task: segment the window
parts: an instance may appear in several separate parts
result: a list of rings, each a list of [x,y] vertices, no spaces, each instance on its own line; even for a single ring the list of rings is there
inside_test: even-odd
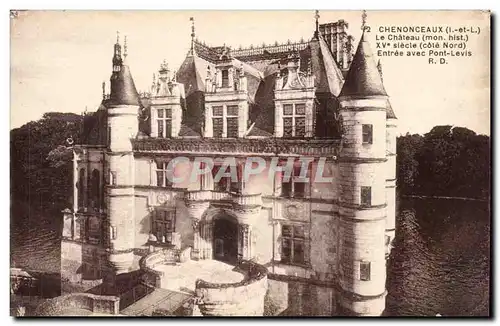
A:
[[[285,263],[300,264],[302,265],[306,263],[305,254],[305,249],[306,239],[303,225],[282,225],[282,244],[281,261]]]
[[[371,267],[371,263],[369,262],[360,262],[360,280],[363,281],[370,281]]]
[[[229,87],[229,71],[227,70],[222,70],[222,88],[226,88]]]
[[[80,169],[79,175],[78,188],[78,206],[79,208],[83,208],[85,205],[84,201],[85,181],[85,169]]]
[[[226,107],[222,106],[216,106],[212,108],[213,137],[216,138],[228,137],[229,138],[238,138],[238,112],[239,110],[237,105],[231,105]]]
[[[92,172],[91,180],[90,193],[90,203],[92,208],[98,209],[101,207],[101,203],[100,198],[101,200],[100,191],[100,174],[99,170],[95,169]]]
[[[228,176],[224,176],[217,182],[216,183],[214,179],[214,190],[220,192],[226,192],[230,190],[230,188],[231,178]],[[215,180],[216,175],[219,173],[219,170],[223,167],[220,165],[214,165],[212,172],[212,176]],[[227,172],[225,171],[220,172],[222,173]],[[229,168],[226,169],[229,170]]]
[[[157,115],[158,133],[158,137],[162,138],[166,138],[171,136],[172,120],[172,113],[171,109],[157,109]]]
[[[302,103],[298,104],[283,104],[283,137],[305,137],[306,133],[306,123],[305,104]]]
[[[228,106],[227,109],[227,119],[226,117],[227,125],[227,137],[230,138],[237,138],[238,136],[238,106]]]
[[[157,187],[168,187],[172,186],[172,181],[171,183],[172,177],[172,171],[168,169],[168,162],[163,162],[158,161],[157,160],[156,165]]]
[[[292,174],[288,180],[284,180],[285,172],[286,171],[278,172],[281,173],[281,195],[285,197],[289,197],[302,198],[306,197],[309,189],[309,182],[303,182],[302,178],[299,178],[301,171],[302,165],[295,165],[292,171]],[[309,171],[307,171],[306,177],[309,177]]]
[[[213,137],[216,138],[221,138],[223,134],[223,109],[222,105],[217,107],[213,107]]]
[[[361,187],[361,205],[367,206],[371,206],[371,187]]]
[[[171,244],[172,242],[172,235],[175,230],[175,210],[156,210],[154,215],[153,222],[153,234],[156,235],[159,242]]]
[[[242,188],[242,179],[243,165],[240,164],[236,166],[237,172],[237,181],[233,183],[231,176],[224,176],[217,182],[214,181],[214,190],[221,192],[230,192],[240,193]],[[220,169],[224,166],[220,165],[215,165],[212,171],[212,175],[214,180]],[[230,172],[231,167],[226,167],[226,170],[220,173],[226,173]]]
[[[373,142],[373,126],[370,124],[363,124],[362,127],[362,140],[363,144],[372,144]]]

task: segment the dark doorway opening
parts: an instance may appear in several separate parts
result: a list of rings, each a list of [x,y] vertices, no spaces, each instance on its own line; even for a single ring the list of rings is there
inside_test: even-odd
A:
[[[238,250],[238,225],[235,220],[228,216],[223,216],[218,218],[214,222],[214,232],[213,255],[214,259],[234,264],[237,262]]]

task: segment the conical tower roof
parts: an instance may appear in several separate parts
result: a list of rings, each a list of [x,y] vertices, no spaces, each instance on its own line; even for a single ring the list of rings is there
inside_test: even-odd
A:
[[[111,91],[110,96],[109,103],[113,105],[140,105],[139,95],[136,89],[135,84],[130,71],[128,65],[122,65],[119,71],[112,72],[111,81]]]
[[[361,37],[360,41],[344,83],[340,96],[352,96],[356,97],[373,96],[387,96],[381,77],[372,53],[369,44],[365,39],[364,32]]]

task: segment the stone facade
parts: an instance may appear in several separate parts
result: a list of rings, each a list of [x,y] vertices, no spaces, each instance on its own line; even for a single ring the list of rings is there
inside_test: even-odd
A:
[[[367,43],[362,37],[355,55],[338,50],[332,57],[332,47],[353,41],[345,35],[347,25],[343,22],[334,25],[323,25],[310,42],[291,48],[287,46],[269,47],[269,56],[279,58],[276,65],[256,51],[232,51],[228,47],[209,48],[192,39],[191,49],[179,71],[172,77],[165,62],[160,69],[158,79],[154,79],[150,93],[141,98],[136,90],[128,67],[122,60],[116,44],[110,95],[104,94],[100,112],[107,118],[96,129],[107,135],[107,142],[74,146],[74,207],[65,212],[63,236],[63,274],[79,274],[78,267],[84,260],[84,247],[92,246],[93,257],[87,265],[94,269],[94,278],[127,273],[139,268],[138,259],[156,247],[189,252],[193,260],[228,259],[235,262],[252,261],[267,267],[270,276],[256,283],[268,291],[265,299],[258,296],[250,313],[241,306],[240,313],[263,314],[265,300],[279,313],[284,311],[283,285],[292,296],[311,301],[309,314],[326,315],[345,313],[359,315],[381,315],[385,306],[386,259],[395,233],[395,192],[396,118],[388,115],[389,101]],[[235,162],[237,179],[217,179],[213,166],[222,167],[229,158]],[[249,158],[260,157],[264,163],[262,170],[246,179],[240,178],[254,167],[247,164]],[[199,307],[202,313],[220,315],[225,311],[204,305]],[[290,182],[279,169],[290,163],[293,167]],[[214,297],[224,295],[224,291],[202,290]],[[193,125],[191,113],[200,117]],[[237,309],[232,304],[230,314],[238,314]],[[325,33],[328,33],[330,50],[324,39]],[[310,179],[305,182],[297,182],[303,175]],[[317,182],[318,178],[331,178],[326,182]],[[180,157],[184,158],[171,165],[171,161]]]

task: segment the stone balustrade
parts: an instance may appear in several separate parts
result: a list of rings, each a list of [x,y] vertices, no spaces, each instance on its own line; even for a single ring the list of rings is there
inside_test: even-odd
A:
[[[232,202],[237,205],[240,206],[246,207],[251,206],[255,207],[256,206],[262,206],[262,201],[261,194],[248,194],[232,193],[231,196]]]
[[[142,258],[139,262],[140,269],[144,272],[143,283],[149,286],[160,288],[162,287],[162,282],[166,282],[168,276],[163,272],[156,270],[154,266],[167,264],[173,265],[185,262],[191,259],[191,254],[192,248],[188,247],[181,250],[170,248],[164,248],[154,252]]]
[[[201,313],[204,315],[217,316],[262,316],[264,309],[264,298],[267,291],[267,270],[264,266],[251,261],[243,261],[236,267],[245,273],[245,277],[242,281],[235,283],[211,283],[200,279],[196,281],[196,300]]]
[[[66,295],[47,300],[36,308],[34,315],[37,316],[58,316],[65,314],[65,310],[78,309],[83,309],[91,311],[95,314],[110,315],[119,315],[119,297],[111,296],[105,296],[86,293],[74,293]]]
[[[184,198],[186,202],[192,202],[209,201],[213,200],[213,195],[212,191],[208,190],[202,190],[200,191],[189,191],[185,192]]]

